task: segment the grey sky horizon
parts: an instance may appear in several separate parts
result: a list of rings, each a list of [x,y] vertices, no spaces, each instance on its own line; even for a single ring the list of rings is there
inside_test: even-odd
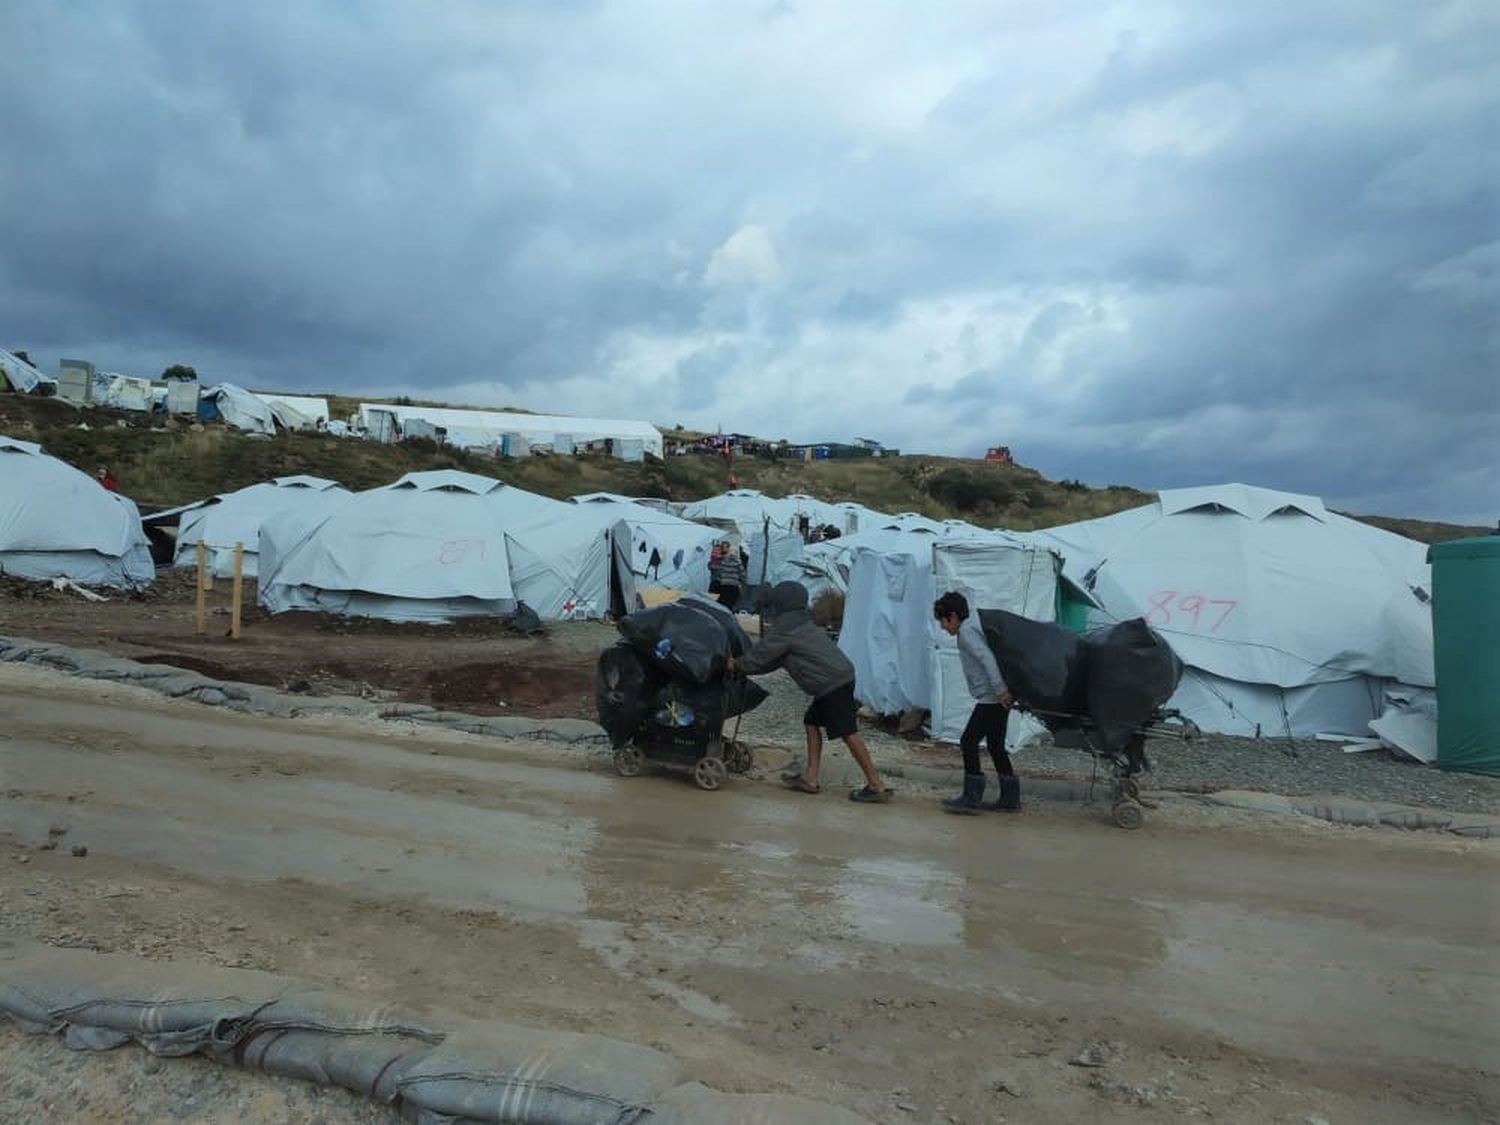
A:
[[[0,347],[25,349],[49,371],[64,354],[138,376],[189,362],[205,379],[294,392],[421,396],[464,404],[638,418],[805,441],[872,437],[905,450],[972,457],[999,443],[1048,476],[1155,489],[1232,480],[1318,495],[1342,510],[1494,526],[1500,499],[1500,5],[1477,0],[1333,0],[1236,5],[1167,0],[952,3],[398,2],[219,5],[160,0],[14,0],[0,7],[7,88],[0,135]]]

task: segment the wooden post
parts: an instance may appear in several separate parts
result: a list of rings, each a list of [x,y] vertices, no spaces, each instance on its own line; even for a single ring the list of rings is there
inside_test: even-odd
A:
[[[195,634],[201,636],[206,634],[207,627],[206,616],[206,596],[209,585],[206,563],[207,551],[205,542],[201,539],[197,542],[196,553],[196,601]]]
[[[243,560],[244,550],[242,542],[236,542],[234,550],[231,622],[230,635],[232,639],[239,640],[241,632]]]

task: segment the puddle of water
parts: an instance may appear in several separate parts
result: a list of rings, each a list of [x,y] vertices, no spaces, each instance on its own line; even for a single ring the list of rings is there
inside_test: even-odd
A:
[[[835,881],[834,897],[844,916],[866,940],[890,944],[929,946],[957,946],[963,943],[963,916],[958,908],[965,882],[958,875],[930,863],[888,858],[850,860]]]

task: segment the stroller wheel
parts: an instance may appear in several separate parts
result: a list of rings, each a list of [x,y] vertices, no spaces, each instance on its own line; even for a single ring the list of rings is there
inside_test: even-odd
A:
[[[715,757],[703,757],[695,765],[693,774],[695,782],[700,788],[711,791],[718,789],[727,776],[727,769],[722,759]]]
[[[1141,806],[1132,801],[1122,800],[1116,802],[1113,807],[1113,815],[1114,823],[1120,828],[1130,830],[1138,829],[1142,825],[1144,818],[1144,813]]]
[[[635,747],[626,746],[616,750],[614,754],[614,762],[617,772],[623,777],[633,777],[638,775],[641,771],[643,763],[643,753]]]

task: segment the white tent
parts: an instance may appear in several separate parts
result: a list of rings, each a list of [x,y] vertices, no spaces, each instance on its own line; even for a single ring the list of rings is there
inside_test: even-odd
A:
[[[133,587],[149,584],[156,573],[135,503],[107,490],[87,475],[42,451],[36,444],[0,437],[0,573],[38,580],[65,577],[82,584]]]
[[[409,419],[419,419],[446,430],[451,442],[455,431],[463,431],[465,441],[489,447],[501,447],[507,435],[519,435],[527,446],[549,445],[561,452],[571,452],[574,445],[611,440],[641,443],[639,450],[659,458],[663,451],[662,435],[655,426],[643,421],[543,415],[504,411],[493,411],[380,403],[359,405],[359,426],[381,440],[395,440],[403,435],[402,428]],[[376,416],[384,416],[394,420],[393,428]]]
[[[146,517],[145,524],[178,524],[174,566],[195,566],[197,542],[205,542],[211,574],[227,578],[232,575],[235,543],[244,545],[243,575],[257,576],[259,531],[265,521],[295,508],[311,522],[316,522],[349,498],[350,493],[334,481],[305,475],[282,477]]]
[[[327,400],[321,397],[292,395],[275,392],[252,392],[256,398],[269,407],[276,423],[288,430],[314,430],[326,427],[330,418]]]
[[[835,505],[838,511],[838,518],[827,522],[833,523],[844,536],[858,533],[875,528],[890,520],[890,516],[857,503],[845,501]]]
[[[56,389],[56,380],[45,375],[32,365],[8,352],[0,350],[0,383],[8,383],[11,388],[21,393],[53,394]]]
[[[609,608],[610,533],[598,521],[581,513],[577,506],[542,497],[486,477],[454,471],[410,472],[393,484],[355,494],[314,525],[298,513],[266,519],[261,528],[260,602],[273,612],[308,609],[402,621],[444,621],[459,617],[509,614],[523,600],[544,619],[599,617]]]
[[[651,586],[706,594],[710,581],[708,562],[716,530],[628,499],[600,493],[571,500],[590,518],[611,529],[615,574],[627,613],[637,608],[637,590]],[[660,562],[654,569],[649,564],[654,551]]]
[[[681,513],[683,518],[697,521],[733,524],[748,555],[747,582],[753,587],[778,578],[804,550],[804,542],[795,527],[796,514],[804,510],[810,513],[814,510],[810,505],[824,503],[807,497],[771,498],[753,489],[737,489],[685,505]]]
[[[840,646],[855,665],[857,698],[886,715],[916,708],[930,710],[933,738],[956,741],[973,706],[960,666],[955,642],[932,619],[932,604],[940,592],[964,592],[972,607],[1007,610],[1040,620],[1055,619],[1058,561],[1055,554],[998,531],[986,539],[943,538],[928,533],[889,533],[860,536],[852,554]],[[1015,745],[1036,728],[1015,721],[1007,733],[1008,744]]]
[[[1096,619],[1108,622],[1140,615],[1165,636],[1188,668],[1173,704],[1206,730],[1228,733],[1305,736],[1326,731],[1359,736],[1383,710],[1385,692],[1397,685],[1431,687],[1434,682],[1426,546],[1330,512],[1318,498],[1235,484],[1163,491],[1157,502],[1115,515],[1038,532],[1033,537],[1063,553],[1067,577],[1092,593],[1103,607]]]
[[[790,525],[790,516],[782,507],[779,501],[752,489],[734,489],[721,494],[686,504],[681,511],[682,518],[693,520],[732,521],[747,541],[752,532],[761,528],[765,520],[769,519],[773,525],[785,528]]]
[[[826,590],[842,593],[847,589],[854,555],[859,552],[904,553],[926,559],[934,542],[950,540],[1000,540],[1019,545],[1025,542],[1024,538],[980,528],[957,519],[939,523],[909,513],[904,517],[885,517],[871,522],[867,530],[825,541],[811,543],[772,574],[772,581],[795,580],[806,586],[813,599]]]
[[[245,431],[269,435],[275,433],[275,420],[271,408],[253,393],[230,383],[222,383],[203,392],[202,399],[213,403],[226,424]]]

